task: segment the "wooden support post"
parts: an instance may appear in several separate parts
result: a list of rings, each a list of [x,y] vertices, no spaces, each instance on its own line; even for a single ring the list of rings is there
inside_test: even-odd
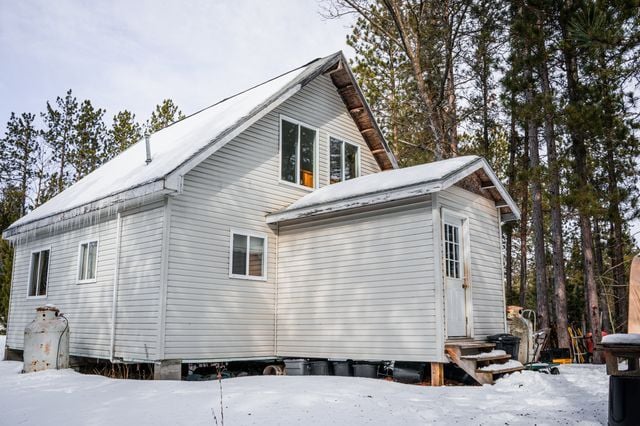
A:
[[[431,365],[431,386],[444,386],[444,364],[442,363],[433,362],[429,365]]]

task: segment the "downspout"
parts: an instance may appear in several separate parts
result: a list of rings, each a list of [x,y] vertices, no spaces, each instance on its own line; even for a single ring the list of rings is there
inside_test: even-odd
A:
[[[278,313],[278,296],[279,282],[278,278],[279,264],[279,232],[280,224],[278,221],[276,228],[276,242],[275,246],[276,252],[275,278],[275,289],[274,312],[274,356],[278,356]]]
[[[501,270],[502,282],[503,304],[504,332],[504,333],[508,333],[508,326],[506,314],[506,293],[505,286],[506,282],[505,271],[505,256],[511,254],[507,254],[503,245],[502,217],[502,213],[499,207],[497,210],[497,217],[499,226],[500,238]]]
[[[116,221],[116,240],[115,261],[113,275],[113,285],[112,302],[111,323],[110,350],[110,360],[112,363],[116,360],[114,358],[115,352],[115,327],[116,323],[117,301],[118,294],[119,274],[120,253],[122,220],[121,213],[118,211]]]
[[[12,245],[14,251],[13,254],[12,266],[11,277],[11,283],[9,293],[9,304],[7,310],[6,338],[5,343],[5,349],[3,360],[9,360],[9,352],[10,351],[6,350],[9,346],[8,347],[9,328],[12,309],[12,304],[15,290],[14,287],[15,274],[17,251],[17,244],[14,244],[13,241],[9,243]],[[24,342],[23,347],[24,349]]]

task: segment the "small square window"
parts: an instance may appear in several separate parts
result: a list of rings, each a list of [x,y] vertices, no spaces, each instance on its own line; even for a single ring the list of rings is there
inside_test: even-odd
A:
[[[359,170],[360,166],[359,161],[359,146],[330,137],[330,182],[331,184],[355,178],[359,176]]]
[[[97,252],[98,242],[96,241],[85,242],[80,244],[79,264],[78,281],[94,281],[96,278]]]
[[[46,296],[47,291],[48,277],[50,251],[49,249],[31,253],[31,257],[30,280],[28,296],[31,297],[42,296]]]
[[[230,276],[234,278],[240,278],[262,280],[266,280],[266,264],[267,242],[266,236],[253,234],[244,232],[232,232],[231,237],[231,249]]]

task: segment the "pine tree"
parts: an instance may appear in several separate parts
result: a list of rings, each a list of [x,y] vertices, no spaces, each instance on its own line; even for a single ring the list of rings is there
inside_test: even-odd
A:
[[[155,109],[152,113],[151,116],[145,125],[145,131],[149,133],[153,133],[160,130],[185,117],[181,110],[174,103],[171,99],[166,99],[160,104],[156,105]]]
[[[55,164],[55,169],[52,173],[50,182],[47,189],[48,198],[62,191],[71,183],[72,173],[70,169],[70,158],[73,154],[73,150],[77,143],[78,137],[77,133],[78,123],[78,103],[76,98],[72,94],[72,90],[69,89],[64,98],[58,97],[53,107],[48,101],[46,105],[46,112],[41,114],[45,127],[42,133],[45,143],[50,147],[52,154],[52,160]]]
[[[84,100],[80,106],[75,130],[77,135],[76,144],[73,148],[71,159],[71,163],[75,169],[74,182],[85,176],[97,168],[103,161],[106,156],[107,148],[107,131],[103,119],[105,111],[102,109],[95,109],[89,100]]]
[[[113,118],[113,123],[111,129],[109,129],[108,142],[106,153],[108,160],[123,151],[136,142],[142,137],[142,127],[136,122],[134,114],[127,110],[124,110],[117,113]]]
[[[34,125],[35,114],[24,113],[19,116],[12,113],[6,127],[6,132],[4,138],[0,139],[0,172],[5,184],[13,185],[18,194],[20,207],[18,214],[20,216],[25,214],[29,207],[29,189],[35,174],[34,168],[39,150],[38,132]]]

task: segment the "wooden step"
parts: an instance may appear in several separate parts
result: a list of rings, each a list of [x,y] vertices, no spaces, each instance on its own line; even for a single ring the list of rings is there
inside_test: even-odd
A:
[[[476,372],[479,373],[489,373],[495,375],[499,374],[503,374],[520,371],[524,370],[523,366],[519,367],[517,367],[507,368],[499,370],[486,371],[481,369],[477,369]]]
[[[467,341],[463,341],[455,342],[452,341],[446,342],[445,347],[446,348],[474,349],[481,351],[491,350],[495,348],[495,344],[494,343],[475,341],[471,340]]]
[[[470,360],[476,360],[478,363],[483,362],[496,362],[496,361],[500,362],[504,361],[505,362],[511,359],[511,355],[507,354],[503,355],[485,356],[479,357],[482,353],[478,354],[472,355],[465,355],[460,357],[461,359]]]

